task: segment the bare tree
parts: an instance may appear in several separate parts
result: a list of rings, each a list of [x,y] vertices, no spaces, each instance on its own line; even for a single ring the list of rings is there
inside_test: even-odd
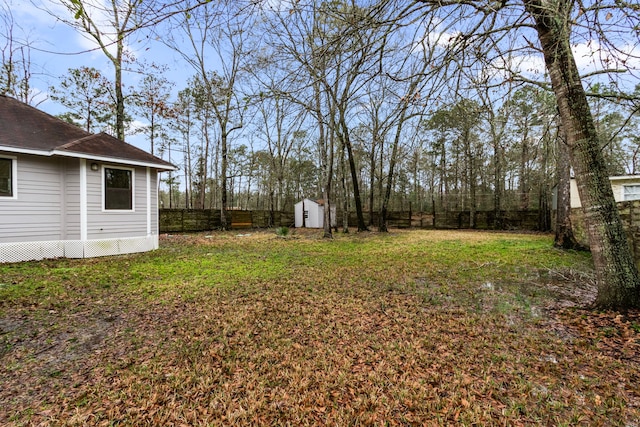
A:
[[[574,234],[571,219],[570,179],[570,172],[571,168],[570,161],[570,154],[562,126],[559,125],[557,143],[558,147],[557,168],[557,202],[555,231],[554,246],[565,249],[573,249],[575,250],[584,249],[582,245],[578,242]]]
[[[222,1],[217,4],[195,10],[191,5],[186,8],[195,11],[175,16],[175,29],[181,29],[191,50],[184,50],[183,41],[177,34],[165,39],[166,44],[176,50],[194,70],[203,83],[212,113],[216,120],[220,139],[220,172],[219,176],[220,194],[221,228],[228,229],[226,214],[228,199],[227,176],[230,135],[243,127],[243,119],[245,99],[239,88],[245,72],[246,40],[249,34],[244,28],[251,27],[250,16],[242,13],[234,2]]]
[[[597,272],[599,289],[596,303],[600,306],[621,308],[640,306],[640,278],[619,215],[609,180],[606,163],[601,150],[598,136],[577,66],[570,45],[574,3],[564,0],[525,0],[525,8],[534,20],[558,106],[558,110],[565,130],[570,155],[575,172],[581,200],[583,204],[592,253]]]
[[[557,104],[560,117],[566,132],[568,145],[588,226],[588,233],[598,280],[599,290],[596,303],[600,306],[622,308],[640,305],[640,276],[634,262],[615,203],[594,122],[571,46],[577,36],[594,38],[602,44],[600,54],[609,62],[621,59],[616,65],[629,69],[625,64],[630,55],[620,44],[622,32],[636,27],[640,18],[633,7],[622,2],[597,2],[590,7],[568,0],[523,0],[511,3],[505,2],[499,3],[479,1],[466,3],[419,0],[426,7],[421,13],[447,14],[447,22],[457,21],[459,31],[449,49],[453,54],[469,48],[493,50],[495,58],[505,58],[505,49],[513,49],[512,45],[501,45],[502,35],[520,32],[527,43],[520,47],[521,52],[535,53],[536,46],[530,39],[537,37]]]
[[[144,7],[137,2],[122,2],[111,0],[103,6],[98,6],[98,4],[80,0],[60,0],[60,4],[64,6],[69,12],[69,17],[59,17],[63,22],[80,31],[97,44],[100,49],[114,67],[114,80],[113,91],[116,108],[116,137],[123,141],[125,137],[125,96],[123,92],[123,67],[127,59],[126,38],[137,26],[135,15],[143,11]],[[115,52],[111,49],[115,46]]]
[[[38,91],[32,85],[31,42],[26,34],[20,39],[16,33],[23,30],[15,20],[10,3],[3,1],[0,5],[0,94],[9,95],[28,104],[37,105],[45,100]]]
[[[142,30],[151,28],[177,14],[186,14],[208,2],[196,2],[192,4],[187,4],[181,0],[162,2],[154,0],[127,0],[123,1],[115,0],[108,0],[102,3],[88,0],[55,0],[56,3],[64,7],[68,12],[68,16],[60,16],[52,9],[48,9],[44,6],[46,12],[73,28],[95,43],[98,50],[102,52],[114,68],[113,96],[116,107],[116,125],[115,133],[117,138],[124,140],[126,127],[126,107],[127,97],[123,90],[123,75],[126,65],[136,59],[132,51],[128,46],[133,40],[136,34]]]

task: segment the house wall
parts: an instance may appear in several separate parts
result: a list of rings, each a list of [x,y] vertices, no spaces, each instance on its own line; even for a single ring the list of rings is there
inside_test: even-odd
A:
[[[81,238],[80,229],[80,181],[79,176],[80,164],[78,159],[61,159],[65,166],[62,170],[64,178],[64,186],[63,193],[64,197],[63,210],[63,220],[62,218],[63,229],[61,238],[64,240],[78,240]]]
[[[571,179],[570,182],[570,204],[572,209],[581,207],[581,203],[578,190],[577,183],[575,179]]]
[[[624,179],[616,179],[611,181],[613,191],[616,202],[620,202],[624,201],[624,185],[640,185],[640,177],[631,177]]]
[[[324,228],[324,207],[313,200],[305,199],[304,203],[304,207],[308,212],[308,217],[304,223],[306,228]],[[303,226],[303,205],[302,201],[294,204],[294,225],[298,228]],[[331,206],[331,226],[334,227],[337,225],[336,210],[336,206]]]
[[[640,185],[640,176],[631,176],[629,177],[612,177],[610,180],[613,193],[616,202],[620,202],[624,201],[624,185]],[[573,209],[582,207],[578,191],[576,180],[572,178],[570,182],[570,188],[571,208]]]
[[[147,195],[148,188],[147,183],[147,168],[134,168],[134,186],[133,211],[109,211],[103,209],[103,188],[102,184],[103,164],[99,164],[99,171],[93,171],[87,167],[87,236],[88,240],[97,239],[103,239],[146,236],[148,228]],[[151,199],[151,232],[157,235],[157,175],[156,171],[150,171]],[[108,164],[105,166],[123,167]]]
[[[302,217],[303,213],[302,206],[302,202],[299,202],[294,205],[294,225],[297,229],[298,228],[302,227]]]
[[[151,220],[150,227],[150,231],[152,234],[159,235],[159,209],[158,200],[159,178],[159,173],[155,170],[149,170],[150,176],[151,193],[150,194],[150,204],[151,202],[150,211]]]
[[[621,220],[626,233],[628,242],[634,256],[637,266],[640,267],[640,200],[618,202],[617,205]],[[571,211],[571,218],[574,235],[580,243],[588,247],[589,243],[583,209],[575,209]]]
[[[323,207],[316,202],[305,198],[304,203],[304,210],[308,212],[308,217],[304,221],[304,226],[307,228],[323,228]],[[295,223],[295,227],[303,227],[303,217],[304,213],[303,208],[303,201],[294,204]]]
[[[141,167],[134,169],[134,183],[133,212],[112,212],[103,210],[102,168],[93,172],[85,160],[70,158],[50,158],[37,156],[8,154],[17,160],[17,198],[0,198],[0,262],[14,262],[61,257],[77,258],[142,252],[158,248],[158,172],[149,168]],[[86,168],[86,208],[83,210],[82,183],[81,175]],[[81,225],[86,217],[86,229]]]
[[[63,222],[66,217],[66,212],[61,208],[60,199],[65,193],[65,162],[61,160],[28,155],[18,155],[12,154],[11,156],[17,158],[17,198],[13,199],[0,198],[0,243],[9,242],[24,242],[33,241],[35,236],[40,240],[58,240],[64,238]]]

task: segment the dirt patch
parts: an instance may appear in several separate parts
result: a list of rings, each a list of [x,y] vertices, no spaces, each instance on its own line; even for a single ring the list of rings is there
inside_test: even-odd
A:
[[[575,307],[587,307],[593,304],[597,295],[597,288],[594,274],[580,271],[573,269],[558,269],[554,270],[541,270],[539,273],[539,282],[554,298],[550,303],[550,307],[555,309]]]
[[[549,291],[553,298],[548,300],[546,308],[549,317],[546,323],[549,328],[564,341],[573,343],[578,342],[597,348],[602,354],[640,367],[640,310],[630,310],[623,314],[618,312],[608,311],[602,311],[591,308],[597,296],[597,287],[593,274],[570,269],[547,271],[542,276],[541,285]]]

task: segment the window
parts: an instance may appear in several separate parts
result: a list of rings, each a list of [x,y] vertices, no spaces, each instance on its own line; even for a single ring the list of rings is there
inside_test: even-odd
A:
[[[106,210],[133,210],[133,181],[132,179],[133,171],[128,169],[119,169],[104,167],[104,205]]]
[[[636,200],[640,200],[640,185],[624,185],[623,188],[623,200],[626,201]]]
[[[9,158],[0,158],[0,197],[14,197],[13,177],[14,173],[14,160]]]

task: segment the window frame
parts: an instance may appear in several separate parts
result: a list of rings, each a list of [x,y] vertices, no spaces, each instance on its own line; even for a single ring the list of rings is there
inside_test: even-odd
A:
[[[5,196],[0,195],[0,201],[9,200],[17,200],[18,196],[17,177],[17,164],[18,162],[17,157],[13,156],[4,155],[0,155],[0,159],[7,160],[11,161],[11,173],[10,177],[11,187],[11,195]]]
[[[135,169],[130,167],[119,166],[111,165],[102,165],[101,171],[102,189],[102,211],[105,212],[120,213],[124,212],[128,213],[131,212],[135,212]],[[129,171],[130,173],[130,185],[131,207],[130,209],[123,209],[107,208],[107,193],[106,173],[107,169]]]
[[[625,201],[629,201],[640,200],[640,183],[636,183],[638,184],[623,184],[622,187],[622,200]],[[634,195],[638,195],[638,197],[636,198],[628,199],[626,189],[631,187],[635,187],[638,191],[636,192],[632,192],[629,194]]]

